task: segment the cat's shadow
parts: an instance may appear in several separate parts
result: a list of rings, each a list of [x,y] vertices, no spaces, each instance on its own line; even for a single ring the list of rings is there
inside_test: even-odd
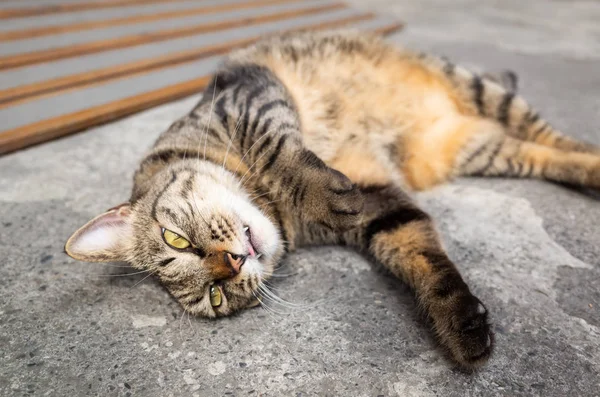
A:
[[[566,184],[562,183],[564,184],[558,184],[560,185],[567,188],[577,192],[578,193],[583,195],[596,201],[600,201],[600,189],[594,189],[592,188],[573,185]]]

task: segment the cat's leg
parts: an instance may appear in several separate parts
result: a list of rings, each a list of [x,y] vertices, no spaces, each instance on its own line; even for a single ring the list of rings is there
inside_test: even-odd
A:
[[[600,188],[600,155],[578,152],[567,152],[563,150],[531,142],[521,140],[502,134],[488,134],[482,132],[478,147],[472,147],[465,152],[459,160],[458,167],[462,175],[487,176],[500,176],[548,179],[547,180],[596,189]]]
[[[343,243],[356,247],[372,256],[396,276],[404,281],[414,290],[419,306],[430,320],[435,334],[441,344],[455,361],[465,368],[474,368],[486,362],[491,354],[493,347],[493,334],[489,323],[487,310],[480,300],[473,295],[454,264],[448,257],[441,244],[431,218],[414,203],[402,190],[391,185],[361,186],[365,201],[361,227],[346,232],[341,236],[327,230],[305,226],[301,233],[304,244]]]
[[[575,152],[593,154],[600,156],[600,147],[591,143],[580,141],[574,138],[568,136],[557,130],[547,122],[541,118],[534,111],[528,111],[522,118],[519,123],[509,123],[507,126],[507,133],[511,136],[517,139],[560,150],[567,152]]]
[[[424,189],[458,175],[471,176],[496,176],[536,178],[596,189],[600,188],[600,156],[592,153],[565,150],[515,138],[507,133],[506,127],[496,121],[483,118],[459,116],[449,116],[432,124],[421,133],[403,141],[413,155],[403,160],[402,167],[409,183],[416,189]]]
[[[285,87],[273,72],[263,66],[251,64],[227,66],[217,74],[213,82],[209,84],[203,100],[192,113],[191,117],[201,118],[209,126],[205,130],[218,129],[207,137],[215,153],[220,146],[222,152],[231,151],[230,159],[236,156],[246,167],[232,167],[239,172],[242,184],[252,178],[259,179],[260,185],[269,187],[270,196],[284,203],[289,210],[298,213],[303,220],[323,225],[335,229],[347,229],[355,226],[359,220],[362,206],[362,197],[358,189],[345,175],[329,167],[311,151],[305,147],[302,138],[300,116],[293,100]]]
[[[479,75],[445,60],[432,58],[430,62],[433,67],[441,71],[456,89],[464,113],[472,116],[476,115],[497,121],[505,128],[507,133],[514,138],[565,151],[587,153],[600,155],[600,147],[565,135],[553,127],[538,114],[525,99],[516,94],[514,90],[502,83],[499,84],[491,79]]]
[[[441,343],[458,363],[466,367],[475,367],[486,362],[493,350],[493,336],[488,319],[488,312],[480,300],[473,295],[454,264],[448,257],[440,242],[432,220],[425,212],[418,208],[402,190],[389,186],[368,186],[361,189],[365,197],[364,223],[360,231],[347,234],[351,241],[360,246],[372,255],[395,275],[405,281],[415,292],[419,305],[430,319],[434,330]]]

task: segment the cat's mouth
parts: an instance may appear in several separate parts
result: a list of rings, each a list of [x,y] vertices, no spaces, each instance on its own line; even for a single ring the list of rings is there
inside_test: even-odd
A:
[[[253,234],[251,229],[249,226],[245,226],[244,229],[245,235],[247,239],[247,249],[250,257],[253,257],[259,260],[263,254],[260,250],[262,248],[260,244],[261,242],[259,238],[257,238],[255,234]]]

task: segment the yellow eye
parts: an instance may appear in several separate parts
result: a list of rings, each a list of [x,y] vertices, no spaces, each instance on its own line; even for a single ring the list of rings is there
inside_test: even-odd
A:
[[[218,286],[212,285],[210,287],[210,302],[213,308],[214,307],[218,307],[221,305],[222,301],[222,295],[221,290]]]
[[[163,236],[166,243],[170,246],[177,249],[183,249],[187,248],[191,245],[189,241],[177,234],[169,230],[163,228]]]

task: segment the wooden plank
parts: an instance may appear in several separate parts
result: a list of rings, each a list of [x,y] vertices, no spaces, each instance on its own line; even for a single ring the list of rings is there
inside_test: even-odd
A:
[[[117,101],[78,112],[58,117],[5,132],[0,135],[0,155],[19,149],[74,133],[78,131],[129,115],[139,111],[200,92],[210,80],[210,76],[203,77],[137,96]]]
[[[71,12],[100,9],[145,4],[162,3],[166,0],[105,0],[101,1],[66,4],[60,4],[8,9],[0,10],[0,19],[20,18],[51,14]],[[168,0],[171,1],[185,1],[183,0]]]
[[[244,18],[255,18],[270,14],[333,4],[341,0],[305,0],[295,2],[276,4],[206,15],[200,14],[182,18],[168,19],[144,23],[105,28],[51,36],[47,36],[18,41],[0,42],[0,56],[7,57],[16,56],[31,53],[76,45],[82,45],[98,41],[110,41],[133,35],[152,34],[159,31],[189,27],[205,24],[210,24]],[[226,0],[221,2],[217,0],[209,0],[211,5],[237,2],[241,0]],[[347,10],[351,11],[348,7],[328,12],[341,12]],[[179,38],[185,40],[193,36],[184,36]],[[248,28],[252,29],[263,25],[254,25]],[[95,53],[103,56],[106,51]],[[313,17],[321,14],[313,14],[305,18]],[[150,44],[165,43],[164,41],[150,43]],[[68,61],[74,58],[64,58]],[[168,41],[178,40],[175,38]]]
[[[210,73],[216,68],[221,60],[221,54],[205,57],[147,71],[142,70],[129,74],[118,76],[102,81],[89,82],[84,86],[69,87],[59,91],[45,93],[33,98],[26,98],[4,106],[0,105],[1,130],[8,130],[24,126],[28,124],[79,111],[91,107],[96,106],[182,82]],[[320,23],[331,22],[356,14],[335,12],[339,17],[325,19],[321,17],[315,22],[306,17],[274,24],[270,30],[254,31],[255,27],[244,29],[244,34],[237,34],[224,41],[233,41],[251,37],[273,34],[287,30],[301,29],[305,28],[310,24],[315,25]],[[364,26],[364,30],[381,26],[390,20],[384,20],[377,18],[353,23],[352,26]],[[218,40],[197,47],[203,47],[219,44]],[[164,56],[165,51],[147,58]]]
[[[271,22],[252,26],[182,37],[170,40],[96,53],[73,58],[68,58],[7,70],[0,72],[0,90],[10,89],[22,85],[27,85],[86,72],[96,69],[115,67],[122,64],[163,56],[167,54],[185,51],[229,41],[241,39],[251,36],[272,34],[287,28],[297,28],[307,24],[330,21],[358,14],[358,12],[349,8],[344,8],[337,10],[295,18]]]
[[[39,51],[11,56],[0,57],[0,70],[4,70],[44,62],[110,50],[123,48],[197,34],[260,24],[285,19],[339,9],[347,7],[342,3],[332,3],[327,5],[304,8],[274,13],[257,17],[249,17],[212,23],[145,33],[126,36],[116,39],[98,41],[56,48],[43,51]]]
[[[103,105],[46,120],[0,133],[0,155],[53,139],[69,135],[88,128],[135,113],[142,110],[197,93],[204,89],[211,76],[203,76],[196,79]],[[402,28],[402,23],[390,23],[371,31],[381,34],[390,34]]]
[[[226,53],[237,47],[244,46],[260,38],[260,35],[239,40],[235,40],[186,51],[169,54],[159,57],[132,62],[112,67],[105,68],[49,80],[43,82],[26,85],[0,91],[0,108],[16,105],[26,100],[28,101],[49,93],[67,89],[71,89],[114,79],[126,75],[130,75],[171,66],[207,57]],[[304,26],[302,29],[314,29],[333,28],[374,18],[374,13],[363,13],[332,21]]]
[[[251,8],[270,5],[302,1],[300,0],[253,0],[248,2],[224,4],[191,8],[173,11],[169,11],[151,14],[136,15],[126,17],[83,22],[56,26],[45,26],[33,28],[0,32],[0,42],[11,41],[51,35],[110,27],[129,24],[135,24],[160,20],[203,14],[203,15],[221,12]]]

